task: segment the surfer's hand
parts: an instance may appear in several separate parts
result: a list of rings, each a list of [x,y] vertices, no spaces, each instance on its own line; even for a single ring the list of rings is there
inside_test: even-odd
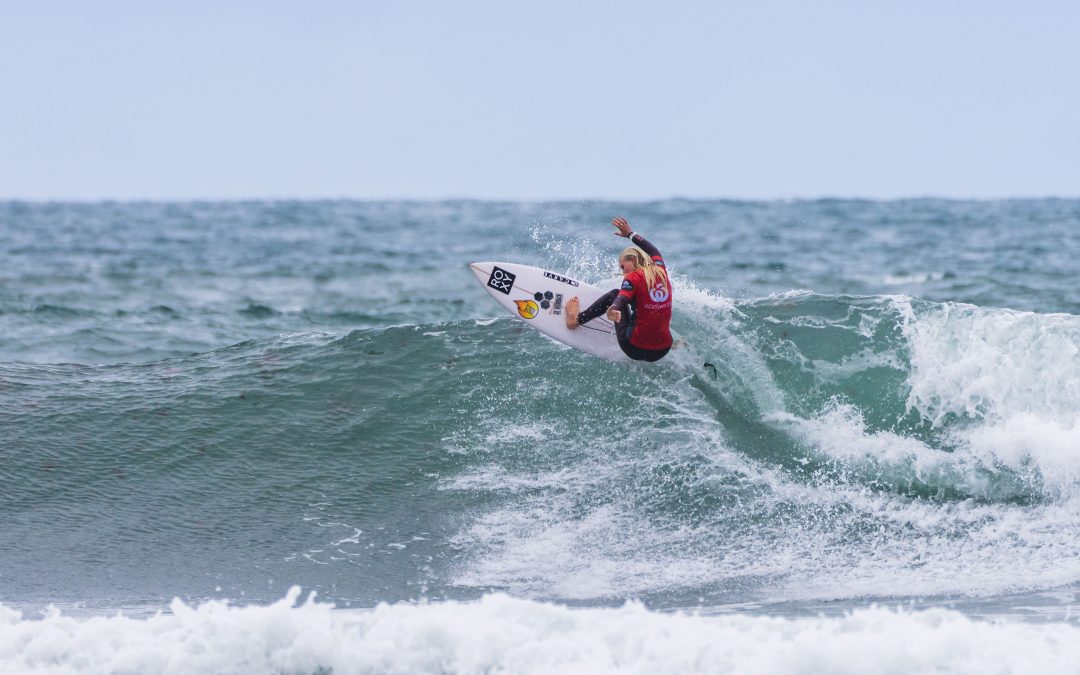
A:
[[[611,224],[616,227],[620,232],[612,233],[616,236],[627,237],[631,234],[632,230],[627,220],[622,217],[614,217]]]
[[[613,308],[609,308],[606,315],[609,320],[617,324],[621,319],[621,311]]]

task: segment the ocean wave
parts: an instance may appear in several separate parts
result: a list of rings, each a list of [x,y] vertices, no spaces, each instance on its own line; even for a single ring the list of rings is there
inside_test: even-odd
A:
[[[797,292],[741,303],[692,289],[681,296],[674,324],[687,343],[658,365],[615,365],[580,354],[510,319],[431,322],[330,333],[300,333],[245,341],[221,349],[148,363],[95,366],[14,364],[0,365],[0,420],[5,432],[2,506],[21,516],[0,540],[18,565],[46,549],[105,592],[113,588],[95,565],[161,564],[170,555],[203,555],[209,542],[227,538],[235,556],[265,560],[267,574],[279,579],[316,577],[361,603],[389,597],[475,597],[496,588],[526,597],[612,604],[634,595],[660,607],[722,602],[983,593],[1058,586],[1079,581],[1075,446],[1067,398],[1071,361],[1054,357],[1074,341],[1073,318],[941,305],[903,296],[850,297]],[[83,529],[93,521],[114,548],[96,548]],[[205,582],[179,574],[176,581],[189,594]],[[139,594],[138,574],[130,574],[118,592]],[[363,573],[387,581],[373,591]],[[48,530],[50,541],[30,538]]]

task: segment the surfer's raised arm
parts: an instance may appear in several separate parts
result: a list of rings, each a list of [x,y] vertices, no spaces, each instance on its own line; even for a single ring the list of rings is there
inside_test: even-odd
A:
[[[617,217],[612,220],[612,225],[616,227],[619,231],[612,234],[630,239],[631,242],[643,249],[650,258],[663,260],[658,249],[641,235],[633,231],[625,218],[621,217]]]

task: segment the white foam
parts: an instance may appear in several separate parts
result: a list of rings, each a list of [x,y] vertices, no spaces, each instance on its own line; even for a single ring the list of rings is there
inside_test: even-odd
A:
[[[1061,498],[1080,491],[1080,342],[1080,317],[1062,314],[1039,314],[945,302],[920,311],[905,307],[904,331],[909,343],[911,366],[907,404],[939,428],[952,421],[949,436],[954,444],[974,455],[982,455],[988,465],[996,464],[1020,473],[1036,473],[1048,496]]]
[[[995,463],[1021,475],[1038,474],[1030,479],[1037,483],[1042,496],[1054,499],[1076,498],[1080,489],[1080,420],[1065,424],[1030,413],[1018,413],[998,422],[958,430],[951,435],[955,443],[971,452],[979,451],[993,458]]]
[[[885,430],[869,432],[860,412],[851,404],[834,401],[817,416],[808,420],[786,413],[766,414],[765,419],[786,427],[823,459],[837,462],[847,473],[856,475],[863,481],[880,480],[888,484],[901,485],[918,482],[932,488],[950,488],[971,496],[989,499],[1004,499],[1028,496],[1031,485],[1016,481],[993,480],[1000,465],[988,447],[975,444],[950,452],[929,446],[918,439]]]
[[[903,329],[909,345],[911,364],[909,405],[940,426],[947,415],[979,419],[1004,419],[1019,413],[1031,413],[1070,425],[1080,418],[1076,403],[1080,398],[1080,317],[1062,314],[1044,314],[978,307],[957,303],[944,303],[919,312],[908,310]]]
[[[735,308],[734,300],[699,286],[690,278],[672,272],[672,279],[675,295],[675,309],[691,308],[695,309],[706,308],[728,312]]]
[[[474,603],[380,605],[369,611],[333,610],[330,605],[311,601],[295,605],[300,590],[294,587],[283,600],[268,606],[231,607],[215,601],[194,608],[174,600],[169,613],[138,620],[121,616],[74,619],[54,612],[42,620],[27,620],[0,605],[0,671],[27,673],[268,673],[493,673],[859,673],[1073,673],[1080,658],[1080,628],[1062,623],[1027,624],[1009,620],[979,621],[943,608],[916,612],[869,608],[832,618],[788,619],[740,614],[708,616],[653,612],[634,602],[619,608],[570,608],[491,594]]]

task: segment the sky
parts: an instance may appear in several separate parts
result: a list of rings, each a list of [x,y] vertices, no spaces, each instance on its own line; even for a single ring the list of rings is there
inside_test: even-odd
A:
[[[530,200],[583,199],[898,197],[934,196],[963,198],[1080,197],[1080,2],[998,0],[622,2],[612,1],[257,1],[206,2],[0,0],[0,198],[32,200],[314,198],[407,199],[473,198]]]

